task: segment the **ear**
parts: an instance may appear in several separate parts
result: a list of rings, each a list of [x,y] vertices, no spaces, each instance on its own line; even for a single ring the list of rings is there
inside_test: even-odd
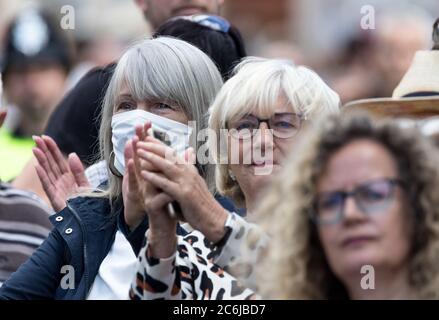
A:
[[[136,5],[140,8],[143,13],[145,13],[148,9],[148,5],[146,0],[135,0]],[[219,0],[222,1],[224,0]]]

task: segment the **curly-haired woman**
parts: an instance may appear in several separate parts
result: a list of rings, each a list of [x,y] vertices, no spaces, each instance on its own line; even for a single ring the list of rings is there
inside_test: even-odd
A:
[[[294,154],[275,183],[273,188],[256,213],[261,223],[270,235],[270,250],[267,250],[258,273],[259,292],[263,297],[286,299],[396,299],[439,298],[439,157],[430,142],[413,129],[408,129],[391,122],[372,122],[365,114],[340,117],[333,116],[321,123],[300,148],[296,148]]]

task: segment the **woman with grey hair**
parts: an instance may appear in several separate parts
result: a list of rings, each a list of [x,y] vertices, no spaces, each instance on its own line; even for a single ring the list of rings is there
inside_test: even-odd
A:
[[[136,260],[148,222],[145,218],[144,206],[153,195],[167,199],[165,194],[151,185],[143,183],[140,187],[134,167],[135,159],[133,149],[140,139],[144,139],[147,130],[152,129],[156,134],[168,136],[171,147],[176,150],[187,149],[191,129],[188,125],[188,121],[195,121],[199,127],[204,128],[204,115],[222,84],[222,78],[214,63],[202,51],[183,41],[171,38],[161,37],[151,40],[144,40],[134,45],[123,54],[115,70],[104,99],[100,133],[102,159],[109,164],[109,181],[104,190],[81,195],[68,201],[67,207],[49,218],[55,227],[47,239],[30,258],[0,289],[0,299],[126,299]],[[208,179],[208,168],[199,166],[200,179]],[[124,244],[125,236],[129,243],[128,247]]]
[[[159,199],[150,202],[147,211],[150,227],[145,237],[146,242],[140,253],[137,271],[130,293],[131,299],[251,299],[255,297],[253,291],[244,287],[233,277],[227,282],[222,281],[231,275],[241,280],[247,287],[252,288],[252,263],[243,265],[240,258],[242,246],[247,244],[247,240],[260,238],[258,228],[235,214],[231,214],[216,204],[205,183],[198,176],[192,165],[165,156],[173,152],[166,146],[153,143],[155,139],[147,138],[145,143],[139,143],[137,153],[140,159],[138,170],[146,182],[162,190],[172,199],[180,204],[183,217],[195,230],[185,237],[175,235],[176,221],[167,215],[160,214],[158,209],[167,202]],[[282,167],[286,155],[298,139],[306,122],[321,116],[339,112],[340,98],[313,71],[284,60],[272,60],[257,58],[247,58],[237,66],[235,75],[224,84],[210,109],[209,128],[209,149],[216,164],[216,183],[218,191],[246,209],[250,219],[273,176]],[[262,243],[253,241],[251,246],[256,252]],[[157,172],[146,171],[141,166],[154,166]],[[194,154],[190,149],[185,155],[187,159],[194,158]]]

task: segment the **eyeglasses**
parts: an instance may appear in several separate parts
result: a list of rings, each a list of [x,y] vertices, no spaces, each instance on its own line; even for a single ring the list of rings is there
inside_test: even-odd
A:
[[[389,178],[369,182],[356,187],[353,191],[349,192],[344,191],[326,192],[318,194],[314,203],[314,209],[311,217],[314,222],[319,225],[335,224],[341,222],[342,218],[343,220],[345,203],[348,197],[353,197],[357,206],[363,213],[368,215],[373,213],[385,211],[391,204],[394,199],[396,187],[404,185],[399,179]]]
[[[170,21],[175,20],[181,19],[193,22],[203,26],[219,32],[228,33],[230,29],[231,26],[229,22],[223,18],[218,16],[213,15],[195,14],[197,15],[181,16],[175,17],[170,19]]]
[[[268,128],[273,131],[273,136],[283,139],[290,138],[296,135],[300,129],[305,118],[303,116],[293,113],[277,113],[267,119],[261,119],[253,115],[248,115],[233,123],[229,126],[230,134],[237,139],[248,139],[254,136],[259,130],[260,124],[263,122],[267,124]]]

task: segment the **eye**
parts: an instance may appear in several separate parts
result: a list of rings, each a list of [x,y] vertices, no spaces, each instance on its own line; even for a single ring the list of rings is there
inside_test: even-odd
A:
[[[254,127],[253,123],[249,121],[244,121],[239,123],[238,123],[236,128],[238,131],[246,129],[253,129]]]
[[[342,194],[335,192],[337,193],[332,193],[321,195],[319,196],[317,200],[317,204],[319,211],[328,211],[336,209],[338,209],[343,200],[343,198]]]
[[[300,119],[297,115],[291,114],[275,114],[275,115],[272,121],[273,122],[273,126],[278,129],[299,129],[301,125],[301,123]]]
[[[383,200],[387,198],[389,193],[389,190],[380,186],[368,186],[370,187],[366,187],[362,188],[358,191],[359,197],[363,200],[371,202],[379,201]]]
[[[291,123],[287,121],[286,121],[279,120],[274,123],[275,128],[286,129],[291,129],[296,127]]]
[[[172,111],[176,109],[167,104],[163,103],[156,103],[158,104],[154,104],[151,108],[152,111],[156,111],[160,112],[167,111]]]
[[[240,120],[235,124],[234,128],[239,131],[246,130],[253,130],[258,128],[258,122],[252,119],[246,118],[244,118]]]
[[[123,102],[119,103],[116,109],[118,111],[126,111],[133,110],[137,109],[137,107],[134,103],[126,102]]]

